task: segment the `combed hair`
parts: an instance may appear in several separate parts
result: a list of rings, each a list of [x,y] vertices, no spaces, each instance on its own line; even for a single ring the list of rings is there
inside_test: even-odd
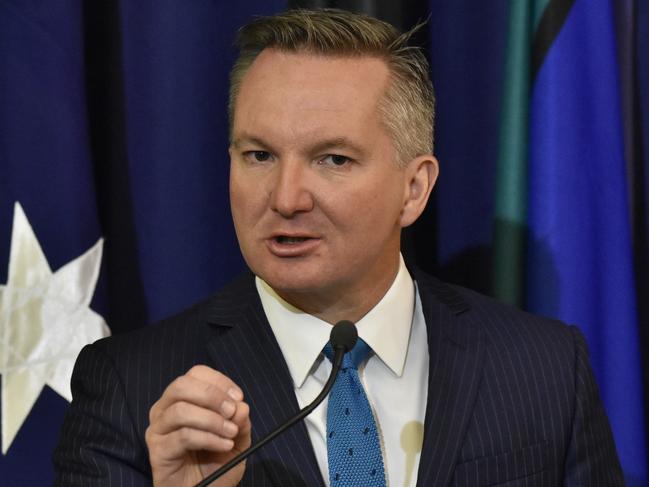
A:
[[[378,104],[383,123],[393,139],[398,163],[405,164],[419,155],[432,154],[434,135],[433,130],[435,102],[433,88],[429,75],[429,65],[419,47],[408,46],[409,39],[424,24],[419,24],[407,32],[401,34],[390,24],[366,15],[337,9],[322,9],[316,10],[296,9],[272,16],[260,17],[240,28],[235,45],[239,48],[239,56],[230,74],[230,89],[229,106],[230,128],[232,133],[235,105],[243,77],[258,55],[266,48],[273,48],[287,52],[304,52],[327,56],[359,57],[368,56],[379,58],[387,64],[391,79],[385,94]]]

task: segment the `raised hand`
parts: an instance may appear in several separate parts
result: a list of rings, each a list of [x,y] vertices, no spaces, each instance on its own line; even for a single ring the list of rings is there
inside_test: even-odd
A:
[[[225,375],[206,366],[198,365],[172,382],[151,409],[149,415],[150,423],[145,435],[155,487],[172,486],[192,486],[251,445],[251,429],[248,406],[244,401],[242,390]],[[241,481],[245,468],[245,461],[214,482],[215,487],[235,486]]]

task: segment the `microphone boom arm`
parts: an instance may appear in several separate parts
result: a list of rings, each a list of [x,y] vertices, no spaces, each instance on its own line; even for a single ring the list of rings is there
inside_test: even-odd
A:
[[[283,432],[304,418],[314,410],[325,398],[329,393],[335,382],[339,370],[342,364],[343,357],[347,350],[342,346],[335,348],[334,360],[333,360],[331,373],[323,389],[320,393],[313,401],[287,422],[281,425],[248,449],[242,452],[238,455],[198,483],[194,487],[206,487],[253,453]]]

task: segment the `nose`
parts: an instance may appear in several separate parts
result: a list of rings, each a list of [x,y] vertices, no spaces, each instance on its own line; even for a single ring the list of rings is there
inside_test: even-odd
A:
[[[285,218],[290,218],[299,213],[310,212],[313,208],[313,198],[307,183],[307,173],[308,169],[298,160],[280,161],[276,166],[276,173],[272,184],[270,196],[270,205],[272,210],[275,211]]]

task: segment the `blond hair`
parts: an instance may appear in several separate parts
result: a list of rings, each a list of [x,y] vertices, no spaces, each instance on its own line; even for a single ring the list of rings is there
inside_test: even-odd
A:
[[[408,41],[421,24],[402,35],[390,24],[366,15],[337,9],[324,9],[316,10],[296,9],[272,16],[258,18],[239,29],[236,45],[240,53],[230,74],[229,118],[232,132],[235,105],[243,77],[258,55],[266,48],[273,48],[288,52],[306,52],[326,56],[369,56],[382,59],[389,69],[391,80],[379,105],[382,119],[394,142],[397,160],[403,164],[418,156],[433,153],[434,91],[430,80],[428,62],[419,48],[406,45]]]

